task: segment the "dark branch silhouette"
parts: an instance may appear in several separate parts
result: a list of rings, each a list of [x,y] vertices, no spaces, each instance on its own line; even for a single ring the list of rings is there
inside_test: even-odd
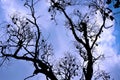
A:
[[[81,65],[77,64],[77,58],[70,53],[66,53],[66,55],[62,58],[60,60],[58,64],[57,65],[56,70],[55,68],[56,75],[60,76],[60,78],[58,79],[63,80],[71,80],[75,78],[76,76],[79,77],[77,76],[81,74],[79,74],[80,70],[80,66]]]
[[[52,48],[42,36],[41,32],[40,27],[37,22],[37,19],[35,15],[35,12],[34,5],[37,3],[33,0],[29,0],[31,1],[26,0],[25,4],[23,5],[26,6],[28,8],[29,8],[31,15],[32,19],[30,19],[26,17],[22,17],[18,14],[14,14],[11,18],[13,24],[7,24],[6,28],[7,30],[6,36],[7,35],[8,35],[7,39],[5,41],[1,41],[0,45],[0,49],[1,55],[0,57],[4,59],[1,65],[3,64],[7,57],[8,58],[13,58],[18,60],[22,60],[32,62],[35,69],[32,76],[25,78],[26,79],[33,76],[38,75],[36,74],[40,73],[44,74],[47,77],[52,80],[57,80],[57,79],[53,71],[52,70],[52,66],[50,62],[49,64],[49,56],[52,55]],[[11,53],[10,51],[11,49]]]
[[[46,80],[71,80],[75,78],[76,77],[80,80],[93,80],[91,79],[97,80],[101,79],[104,80],[108,80],[110,79],[110,75],[104,71],[101,70],[95,73],[94,68],[95,62],[100,59],[103,55],[94,56],[97,45],[98,47],[99,45],[97,42],[100,37],[102,37],[101,35],[104,30],[104,29],[108,29],[113,26],[112,25],[108,26],[106,26],[106,20],[108,19],[112,21],[114,20],[114,18],[112,14],[112,10],[106,7],[104,3],[111,4],[113,0],[90,0],[87,2],[76,0],[50,0],[50,5],[48,11],[51,15],[51,20],[55,20],[55,23],[56,22],[55,18],[60,15],[57,15],[57,12],[60,12],[65,19],[65,26],[70,30],[73,35],[75,41],[74,46],[79,56],[74,56],[74,53],[70,54],[71,53],[68,53],[56,63],[52,62],[50,62],[50,59],[53,54],[53,49],[50,43],[49,45],[46,39],[45,39],[37,18],[36,16],[35,7],[40,0],[25,0],[24,7],[26,7],[30,12],[30,17],[21,16],[17,13],[10,16],[12,22],[5,24],[6,34],[7,38],[2,40],[0,38],[0,54],[1,62],[0,67],[4,64],[6,60],[11,60],[9,59],[13,58],[17,60],[21,60],[32,63],[35,69],[32,74],[24,79],[25,80],[26,80],[40,73],[44,74],[46,78]],[[97,20],[95,18],[98,13],[102,19],[100,25],[96,24]],[[114,7],[117,8],[120,6],[120,4],[119,0],[116,0]],[[81,6],[87,7],[88,12],[85,12],[81,10]],[[68,9],[72,10],[70,11],[66,10]]]
[[[94,60],[97,60],[95,59],[94,58],[93,52],[94,48],[99,44],[97,44],[97,40],[98,40],[103,30],[103,28],[106,28],[105,24],[106,20],[106,19],[110,18],[110,20],[112,20],[114,19],[109,17],[111,17],[110,12],[111,11],[107,8],[104,7],[104,2],[95,0],[91,1],[88,5],[90,10],[91,9],[92,9],[91,13],[86,13],[85,15],[81,16],[82,11],[79,10],[79,8],[77,10],[77,7],[78,3],[75,4],[75,1],[71,0],[62,0],[58,1],[54,0],[51,0],[51,5],[49,11],[51,14],[55,16],[56,11],[58,11],[62,13],[63,13],[63,14],[67,21],[68,28],[71,30],[74,37],[78,44],[76,47],[78,50],[81,57],[83,58],[84,62],[87,62],[87,65],[85,66],[83,66],[83,71],[85,80],[91,80],[93,75],[93,70]],[[97,12],[98,11],[99,11],[103,20],[102,21],[102,25],[98,26],[95,26],[95,24],[91,25],[93,26],[88,26],[90,22],[92,15],[89,15],[92,13],[94,16]],[[65,9],[68,7],[71,6],[76,6],[76,9],[73,10],[73,15],[79,19],[75,22],[74,23],[74,19],[69,16],[70,13]],[[110,11],[108,12],[107,12],[108,10]],[[97,29],[97,30],[94,29],[98,28]],[[69,1],[69,6],[68,4]],[[78,22],[77,24],[75,23]],[[74,1],[74,5],[73,3]],[[79,5],[78,8],[79,7],[80,7]]]

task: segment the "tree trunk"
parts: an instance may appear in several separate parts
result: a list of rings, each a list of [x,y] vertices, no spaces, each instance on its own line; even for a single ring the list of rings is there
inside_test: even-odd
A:
[[[87,53],[88,55],[88,62],[86,71],[85,78],[87,80],[91,80],[93,75],[93,59],[92,55],[91,50],[86,51],[89,53]]]

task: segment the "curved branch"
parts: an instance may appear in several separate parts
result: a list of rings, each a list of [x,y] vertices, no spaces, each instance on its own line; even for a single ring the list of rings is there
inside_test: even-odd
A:
[[[41,69],[41,71],[40,69],[38,73],[43,73],[44,74],[52,80],[58,80],[54,74],[53,73],[51,69],[51,68],[41,61],[41,60],[28,57],[24,56],[17,56],[13,54],[5,54],[4,52],[3,56],[8,57],[10,57],[16,59],[27,61],[33,62],[34,64],[34,61],[37,65],[38,63],[38,65]]]
[[[95,44],[98,39],[98,38],[100,35],[104,26],[105,26],[105,22],[106,18],[103,14],[103,22],[102,26],[101,26],[99,31],[96,36],[94,41],[93,42],[91,46],[91,50],[93,48]]]
[[[74,36],[74,38],[84,46],[85,46],[85,44],[82,39],[80,39],[77,35],[75,31],[73,22],[72,21],[67,14],[63,8],[59,6],[60,5],[54,2],[56,1],[52,0],[51,0],[55,7],[60,9],[63,13],[64,15],[67,19],[68,20],[71,27],[72,28],[70,28]]]

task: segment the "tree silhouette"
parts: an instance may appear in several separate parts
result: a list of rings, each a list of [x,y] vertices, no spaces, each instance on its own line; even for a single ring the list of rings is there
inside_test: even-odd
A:
[[[6,27],[7,31],[6,35],[8,36],[6,40],[0,41],[0,56],[3,60],[2,64],[1,65],[5,62],[4,61],[10,58],[14,58],[14,59],[27,61],[32,62],[35,69],[32,76],[25,78],[26,79],[33,76],[37,75],[39,73],[45,74],[46,76],[52,80],[57,80],[57,79],[52,70],[52,66],[49,62],[49,56],[52,55],[52,49],[51,44],[50,46],[42,36],[41,29],[40,31],[40,26],[38,24],[37,19],[35,15],[35,11],[34,7],[36,2],[33,0],[30,1],[26,0],[25,5],[30,11],[32,19],[30,19],[26,17],[22,17],[18,14],[14,14],[11,18],[13,24],[7,24]]]
[[[100,46],[97,42],[100,37],[101,37],[101,33],[106,29],[107,29],[113,26],[112,25],[108,26],[106,26],[106,20],[108,19],[112,21],[114,20],[114,18],[111,14],[112,10],[106,7],[103,0],[89,0],[87,3],[87,0],[86,1],[72,0],[50,0],[50,5],[48,11],[51,15],[51,20],[56,20],[57,14],[57,12],[61,12],[66,20],[64,25],[71,31],[73,35],[75,40],[74,44],[77,52],[79,56],[77,57],[72,54],[68,53],[55,64],[54,62],[50,62],[50,59],[53,53],[53,49],[50,43],[49,45],[46,39],[44,39],[40,26],[41,27],[38,23],[38,19],[36,16],[35,10],[35,6],[38,2],[40,0],[25,0],[25,2],[24,6],[31,11],[30,12],[30,16],[29,18],[25,16],[20,16],[18,13],[14,14],[10,17],[12,23],[9,23],[5,24],[7,38],[2,40],[0,38],[0,58],[3,59],[0,65],[1,66],[5,61],[10,59],[13,58],[17,60],[21,60],[33,63],[33,65],[35,69],[32,75],[24,79],[25,80],[36,75],[40,73],[44,74],[46,76],[46,80],[71,80],[75,78],[76,77],[80,80],[93,80],[91,79],[97,80],[99,79],[108,80],[110,79],[110,75],[104,71],[100,71],[95,73],[93,66],[94,67],[96,61],[100,59],[103,55],[95,56],[95,51],[97,46]],[[95,18],[97,14],[99,14],[102,20],[100,24],[99,26]],[[88,11],[85,12],[81,10],[81,6],[86,6]],[[111,0],[107,0],[107,4],[111,4]],[[68,10],[71,8],[71,11]]]
[[[73,55],[70,53],[66,53],[66,55],[62,58],[61,59],[58,63],[56,68],[55,66],[56,69],[55,70],[57,76],[60,76],[60,80],[71,80],[75,78],[77,76],[78,77],[80,70],[80,66],[81,65],[77,64],[77,59],[76,61],[77,58]]]
[[[84,79],[87,80],[91,80],[93,75],[93,66],[96,60],[97,60],[101,57],[100,56],[96,57],[95,55],[94,57],[94,51],[96,47],[97,46],[98,46],[97,40],[98,40],[100,36],[103,31],[104,28],[108,28],[112,26],[106,26],[105,23],[107,19],[113,20],[114,19],[112,15],[110,15],[111,11],[110,9],[106,8],[103,1],[101,0],[93,0],[88,3],[86,3],[90,10],[90,13],[89,11],[86,13],[82,14],[82,12],[79,7],[80,7],[81,4],[79,4],[83,2],[82,1],[76,0],[57,0],[59,1],[53,0],[49,0],[51,1],[51,5],[49,9],[49,11],[51,14],[53,19],[55,19],[57,11],[58,11],[63,14],[66,19],[66,22],[67,26],[71,31],[77,43],[76,48],[78,51],[83,60],[83,64],[85,62],[87,62],[87,64],[83,66]],[[96,13],[99,12],[101,16],[102,20],[102,24],[100,25],[96,25],[96,20],[93,20],[93,15],[94,15],[98,14]],[[73,7],[74,5],[74,10],[70,13],[66,10],[70,7]],[[76,19],[74,18],[73,17],[76,17]],[[69,15],[72,15],[72,18],[71,16]],[[89,25],[90,24],[92,25]]]

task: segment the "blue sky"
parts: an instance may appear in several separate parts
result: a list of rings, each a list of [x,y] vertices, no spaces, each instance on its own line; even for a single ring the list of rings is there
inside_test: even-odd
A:
[[[120,32],[120,8],[115,8],[113,7],[113,3],[109,5],[109,8],[112,9],[115,19],[114,30],[113,34],[115,35],[116,39],[116,44],[115,45],[118,50],[119,50],[120,46],[120,34],[119,36]]]
[[[73,46],[71,43],[73,42],[73,38],[71,32],[67,29],[62,26],[64,20],[65,19],[60,16],[57,20],[59,22],[57,26],[54,22],[50,21],[50,14],[47,12],[48,6],[47,0],[41,0],[41,4],[36,11],[37,11],[37,15],[38,14],[41,16],[39,20],[42,31],[45,36],[45,38],[49,37],[48,39],[51,44],[53,44],[54,52],[56,53],[55,56],[60,57],[61,57],[63,53],[68,51],[72,51],[74,52]],[[118,24],[115,23],[117,22],[115,22],[113,27],[107,30],[104,30],[103,34],[101,35],[101,39],[99,39],[100,45],[97,49],[98,54],[105,54],[106,59],[101,61],[98,61],[100,64],[101,69],[108,71],[115,79],[115,80],[119,80],[120,78],[120,58],[119,50],[120,46],[120,26],[119,28],[120,20],[120,15],[115,15],[115,19],[116,19]],[[0,80],[22,80],[26,77],[30,75],[34,69],[31,66],[32,64],[28,62],[26,64],[24,61],[20,61],[12,60],[6,64],[1,68],[0,69]],[[22,16],[28,13],[26,9],[22,6],[23,4],[24,3],[20,0],[0,0],[0,11],[1,13],[0,18],[0,22],[4,21],[8,21],[9,23],[10,19],[9,16],[14,13],[16,12],[20,12]],[[44,77],[42,76],[44,75],[40,75],[36,77],[29,80],[37,80]],[[119,11],[120,9],[115,9],[114,12]],[[98,19],[98,23],[100,23],[99,19],[99,15],[97,18]]]

